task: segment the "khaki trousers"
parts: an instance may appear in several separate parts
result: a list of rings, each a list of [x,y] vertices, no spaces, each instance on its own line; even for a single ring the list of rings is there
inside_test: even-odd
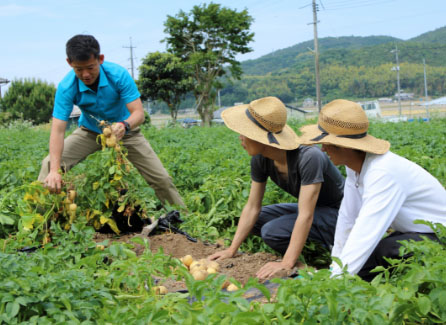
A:
[[[156,195],[163,203],[167,202],[172,205],[185,206],[184,203],[171,179],[158,157],[145,137],[140,133],[139,128],[131,131],[122,138],[123,144],[128,149],[128,158],[141,174],[146,181],[155,191]],[[96,142],[96,133],[81,127],[77,129],[69,136],[64,141],[64,147],[61,159],[61,166],[67,171],[83,160],[89,155],[101,149],[101,145]],[[42,165],[38,180],[43,182],[49,173],[50,167],[50,160],[49,155],[42,161]]]

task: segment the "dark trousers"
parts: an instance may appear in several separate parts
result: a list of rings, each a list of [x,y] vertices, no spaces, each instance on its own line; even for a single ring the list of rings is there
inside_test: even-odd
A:
[[[298,204],[284,203],[282,204],[275,204],[262,207],[259,217],[251,233],[261,237],[268,246],[283,255],[284,255],[288,247],[293,229],[298,215]],[[312,226],[309,233],[308,240],[318,241],[331,251],[334,241],[334,236],[338,213],[338,209],[327,207],[316,207],[315,210]]]
[[[388,267],[390,264],[385,261],[384,257],[395,259],[402,259],[406,258],[410,256],[410,254],[402,257],[399,254],[399,250],[402,245],[398,241],[407,240],[422,241],[422,235],[432,240],[438,241],[439,240],[434,233],[404,233],[395,231],[380,241],[375,249],[362,268],[357,274],[364,280],[369,282],[379,273],[371,273],[370,271],[374,269],[375,267],[380,266]]]

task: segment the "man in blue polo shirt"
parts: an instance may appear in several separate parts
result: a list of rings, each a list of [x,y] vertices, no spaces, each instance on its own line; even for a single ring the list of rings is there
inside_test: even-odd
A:
[[[59,171],[62,167],[67,171],[90,154],[102,148],[96,141],[97,135],[102,132],[97,122],[103,120],[114,124],[112,130],[116,136],[117,140],[121,140],[128,151],[128,158],[154,190],[158,198],[164,203],[185,206],[166,170],[148,142],[140,132],[139,126],[144,120],[144,112],[137,87],[127,70],[116,64],[104,61],[104,55],[100,53],[100,47],[98,42],[92,35],[76,35],[66,43],[67,62],[73,68],[58,85],[55,100],[49,146],[49,155],[43,161],[38,180],[53,192],[60,192],[62,179]],[[74,105],[77,105],[82,112],[79,122],[79,128],[64,140],[67,123]]]

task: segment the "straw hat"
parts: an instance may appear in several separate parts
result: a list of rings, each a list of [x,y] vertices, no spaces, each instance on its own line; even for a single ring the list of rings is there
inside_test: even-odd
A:
[[[319,114],[317,125],[309,125],[301,128],[302,135],[299,139],[301,144],[330,144],[341,147],[355,149],[376,154],[384,154],[390,149],[390,142],[375,138],[367,133],[369,124],[368,119],[364,111],[360,105],[354,102],[342,99],[338,99],[331,102],[324,106]]]
[[[221,115],[227,127],[236,132],[251,139],[266,145],[286,150],[292,150],[299,146],[298,138],[294,131],[286,124],[287,116],[287,112],[283,103],[277,97],[265,97],[253,101],[246,105],[240,105],[229,108],[223,111]]]

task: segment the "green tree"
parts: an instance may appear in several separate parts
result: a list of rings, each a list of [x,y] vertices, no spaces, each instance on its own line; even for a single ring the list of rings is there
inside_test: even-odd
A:
[[[240,12],[211,3],[198,6],[194,6],[190,13],[180,12],[174,17],[168,16],[165,26],[165,32],[170,35],[163,40],[167,43],[168,51],[179,57],[191,66],[195,83],[193,92],[196,100],[197,110],[202,120],[204,125],[210,125],[217,91],[223,87],[220,77],[229,73],[231,78],[239,79],[242,73],[240,64],[234,57],[239,53],[247,53],[253,50],[246,45],[253,40],[254,34],[249,31],[253,18],[249,16],[246,9]]]
[[[142,99],[159,100],[164,101],[168,106],[174,124],[177,117],[178,107],[182,99],[188,92],[192,91],[194,84],[191,73],[186,64],[181,61],[181,59],[170,53],[166,53],[154,52],[147,55],[143,60],[142,64],[139,68],[139,76],[138,85]]]
[[[1,100],[2,111],[11,113],[13,119],[20,118],[33,121],[36,124],[45,123],[50,120],[54,103],[54,98],[56,90],[55,86],[40,80],[30,79],[12,81],[11,85]]]

